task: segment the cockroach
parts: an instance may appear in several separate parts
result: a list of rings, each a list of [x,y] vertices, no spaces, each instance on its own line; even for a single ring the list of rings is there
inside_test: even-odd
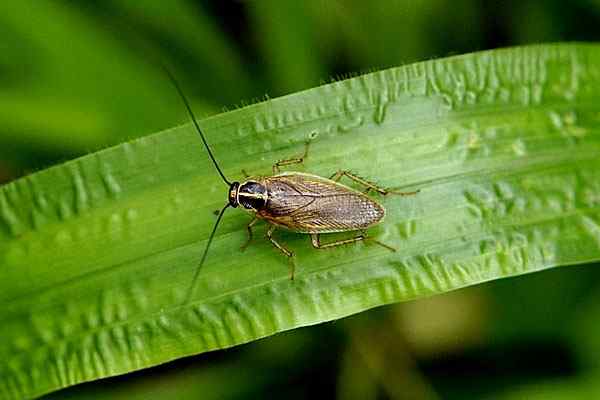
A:
[[[198,133],[217,172],[228,186],[228,203],[217,213],[217,217],[188,292],[188,301],[193,293],[199,272],[206,259],[211,244],[220,221],[227,209],[240,207],[255,216],[247,226],[248,238],[242,247],[243,251],[252,241],[254,225],[261,220],[267,223],[266,236],[273,246],[287,256],[291,264],[290,277],[293,281],[295,268],[294,253],[274,238],[273,234],[278,227],[297,233],[310,235],[312,244],[317,249],[327,249],[368,239],[391,251],[396,251],[394,248],[367,236],[366,230],[382,221],[385,215],[385,208],[367,195],[371,190],[382,195],[395,194],[404,196],[417,194],[419,190],[411,192],[401,192],[382,188],[347,170],[339,170],[328,178],[306,173],[290,171],[281,173],[280,167],[303,163],[308,155],[310,140],[305,143],[304,153],[297,157],[277,161],[272,167],[273,174],[269,176],[249,176],[242,170],[246,177],[243,182],[230,181],[221,170],[186,98],[174,76],[167,70],[169,76],[180,97],[195,128]],[[360,232],[351,238],[321,244],[320,234],[336,232]],[[365,188],[362,192],[338,182],[344,177]]]

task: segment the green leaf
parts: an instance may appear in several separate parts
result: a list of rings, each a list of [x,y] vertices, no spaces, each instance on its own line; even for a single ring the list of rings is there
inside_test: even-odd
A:
[[[230,210],[224,217],[190,303],[183,304],[191,279],[216,218],[213,212],[226,202],[226,191],[191,125],[175,128],[90,155],[29,176],[0,188],[0,399],[28,398],[81,382],[132,371],[188,355],[231,346],[293,328],[339,318],[380,305],[417,298],[491,280],[566,265],[600,260],[600,45],[558,44],[489,51],[390,69],[298,93],[206,119],[201,124],[227,177],[240,178],[242,168],[253,174],[268,174],[273,161],[301,153],[305,139],[314,136],[306,164],[295,169],[328,176],[340,168],[350,169],[384,186],[405,190],[422,189],[418,196],[378,198],[387,209],[386,221],[369,231],[371,236],[398,249],[395,253],[368,242],[322,252],[312,248],[306,235],[277,231],[276,237],[296,252],[296,280],[290,282],[287,260],[259,235],[245,253],[240,252],[250,217],[239,210]]]

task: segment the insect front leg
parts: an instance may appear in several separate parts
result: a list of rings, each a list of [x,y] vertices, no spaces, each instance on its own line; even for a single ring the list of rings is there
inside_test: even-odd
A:
[[[414,195],[420,192],[420,190],[409,192],[402,192],[384,188],[378,186],[373,183],[368,181],[361,177],[354,174],[347,170],[339,170],[328,179],[333,180],[337,182],[344,176],[361,185],[365,188],[365,194],[373,190],[383,195],[394,194],[403,196]]]
[[[272,167],[273,174],[280,172],[280,167],[283,166],[303,163],[304,159],[307,157],[310,143],[308,140],[305,144],[305,148],[304,152],[301,156],[288,159],[280,160],[277,161]]]
[[[247,226],[248,236],[247,240],[241,247],[241,251],[244,251],[248,246],[252,240],[253,236],[252,228],[259,220],[260,219],[255,217]]]
[[[266,235],[270,242],[278,249],[287,256],[290,261],[291,265],[290,272],[290,280],[294,280],[295,269],[294,256],[293,252],[292,252],[275,240],[272,235],[276,228],[276,225],[270,225],[266,232]]]

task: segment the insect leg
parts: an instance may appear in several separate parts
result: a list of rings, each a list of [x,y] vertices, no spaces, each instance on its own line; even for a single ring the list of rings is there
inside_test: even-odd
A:
[[[362,233],[355,237],[347,239],[340,240],[324,244],[320,244],[320,234],[311,234],[311,240],[313,247],[319,249],[323,249],[335,247],[356,242],[367,239],[365,235]]]
[[[293,252],[292,252],[275,240],[272,235],[275,230],[276,226],[271,224],[267,230],[266,235],[270,242],[278,249],[287,256],[290,261],[291,265],[290,272],[290,280],[294,280],[295,269],[294,256]]]
[[[325,249],[335,247],[342,245],[354,243],[363,240],[373,242],[395,253],[396,249],[392,247],[377,240],[367,236],[366,232],[360,232],[362,233],[352,238],[346,239],[324,244],[320,244],[320,234],[311,234],[311,241],[314,248],[321,249]]]
[[[245,178],[249,178],[250,176],[243,168],[241,171]]]
[[[259,220],[260,219],[255,217],[247,226],[248,236],[247,240],[241,247],[241,251],[244,251],[248,246],[251,243],[253,236],[252,228]]]
[[[339,170],[329,178],[337,182],[344,176],[365,187],[365,194],[372,190],[376,191],[383,195],[394,194],[404,196],[413,195],[418,194],[420,190],[409,192],[401,192],[379,187],[373,183],[368,181],[363,178],[356,175],[346,170]]]
[[[396,248],[393,247],[377,240],[370,237],[365,237],[365,241],[366,240],[370,242],[373,242],[393,252],[397,252]]]
[[[273,174],[280,172],[280,167],[283,166],[303,163],[304,159],[307,157],[310,143],[311,142],[306,140],[304,153],[301,156],[288,159],[280,160],[279,160],[272,166]]]

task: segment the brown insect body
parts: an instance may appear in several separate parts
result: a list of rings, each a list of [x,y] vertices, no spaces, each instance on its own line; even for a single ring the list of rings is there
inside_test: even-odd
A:
[[[418,192],[398,192],[380,187],[348,171],[339,170],[329,179],[307,173],[295,172],[280,172],[280,167],[289,165],[302,163],[307,156],[310,141],[306,143],[305,151],[302,156],[278,161],[273,166],[273,176],[250,177],[242,183],[229,181],[220,168],[180,87],[169,71],[165,70],[178,92],[217,172],[229,187],[228,202],[221,210],[210,234],[203,254],[188,291],[186,302],[192,297],[200,269],[204,262],[220,221],[227,208],[241,206],[247,211],[254,214],[255,218],[247,225],[248,239],[243,249],[249,244],[252,238],[252,228],[258,220],[264,220],[269,224],[266,234],[268,240],[292,261],[291,277],[293,280],[294,272],[293,253],[273,237],[273,232],[279,227],[298,233],[309,234],[313,246],[318,249],[327,249],[368,239],[392,251],[396,249],[374,239],[367,238],[366,229],[381,222],[385,215],[385,211],[383,207],[365,194],[372,191],[382,194],[412,195]],[[347,232],[349,231],[361,231],[353,237],[322,244],[319,237],[321,233]],[[338,182],[343,176],[366,188],[364,194]]]
[[[385,214],[384,208],[365,194],[333,180],[311,174],[298,172],[284,172],[277,175],[251,178],[230,191],[230,201],[234,200],[233,206],[241,205],[258,218],[266,221],[271,224],[299,233],[312,234],[364,230],[380,222]]]

